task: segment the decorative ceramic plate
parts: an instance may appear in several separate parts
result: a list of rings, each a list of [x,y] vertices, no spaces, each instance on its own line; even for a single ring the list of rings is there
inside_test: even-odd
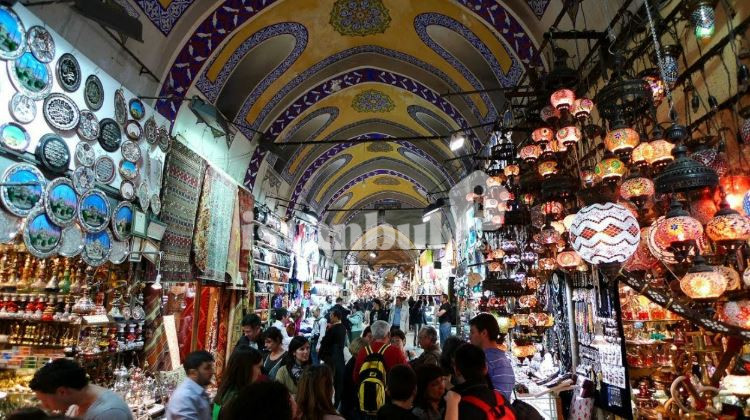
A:
[[[115,120],[108,118],[100,120],[99,144],[106,152],[116,152],[120,146],[121,138],[121,132],[120,125]]]
[[[159,215],[161,207],[161,203],[158,194],[153,194],[151,197],[150,202],[150,206],[152,211],[155,215]]]
[[[114,161],[108,156],[100,156],[96,161],[94,168],[96,179],[100,184],[108,184],[112,182],[115,178],[116,174],[116,169]]]
[[[45,28],[41,26],[31,26],[27,32],[27,42],[29,49],[38,60],[44,63],[50,63],[54,58],[56,49],[54,40],[50,32]]]
[[[130,243],[129,241],[112,241],[111,251],[109,257],[109,261],[114,264],[120,264],[124,263],[127,259],[129,255]]]
[[[94,166],[96,159],[96,153],[92,145],[88,143],[84,142],[80,142],[76,145],[75,152],[75,158],[78,163],[83,166],[90,167]]]
[[[124,199],[128,201],[132,201],[135,197],[135,186],[131,181],[123,180],[120,186],[120,193]]]
[[[13,96],[9,104],[10,112],[13,118],[20,123],[27,124],[33,121],[36,116],[36,104],[34,100],[20,92],[16,92]]]
[[[93,188],[95,184],[96,179],[94,170],[91,168],[82,166],[75,169],[73,173],[73,183],[76,190],[79,194],[83,194],[87,192]]]
[[[103,106],[104,98],[104,92],[102,84],[99,78],[95,75],[90,75],[86,80],[84,90],[84,99],[88,108],[94,111],[98,111]]]
[[[62,235],[61,244],[58,250],[58,254],[64,257],[74,257],[79,255],[82,251],[84,247],[83,233],[80,227],[76,222],[62,230]]]
[[[125,126],[125,130],[126,136],[132,140],[140,140],[142,134],[142,130],[140,125],[137,121],[133,120],[129,120]]]
[[[72,182],[67,177],[60,177],[53,180],[47,185],[46,192],[45,203],[44,203],[47,214],[53,223],[61,227],[65,227],[74,223],[76,217],[78,205],[78,198]]]
[[[0,140],[3,146],[10,149],[18,151],[25,151],[29,145],[31,140],[30,136],[23,126],[12,122],[1,125],[0,128]]]
[[[150,195],[149,191],[148,186],[144,181],[138,187],[136,194],[138,198],[139,204],[144,212],[148,212],[149,204]]]
[[[99,266],[108,261],[109,256],[111,252],[112,240],[111,234],[107,231],[102,231],[104,232],[91,233],[86,234],[84,241],[84,248],[82,254],[82,258],[84,262],[93,267]]]
[[[77,129],[77,133],[83,140],[90,141],[97,141],[100,131],[99,121],[95,114],[91,111],[85,109],[80,111],[79,123]]]
[[[157,130],[157,138],[158,144],[160,149],[165,153],[170,149],[171,143],[171,139],[166,128],[162,126]]]
[[[114,100],[114,109],[115,119],[120,125],[124,125],[127,121],[127,107],[124,95],[124,91],[120,88],[115,91]]]
[[[121,160],[119,164],[119,172],[123,179],[128,180],[132,180],[136,178],[138,174],[138,167],[136,163],[129,161],[125,160]]]
[[[124,159],[131,162],[138,162],[141,158],[141,152],[140,148],[138,144],[132,141],[124,141],[121,146],[121,152]]]
[[[46,180],[38,168],[32,165],[24,163],[17,163],[8,167],[4,172],[1,180],[2,184],[15,183],[28,183],[31,185],[4,186],[0,187],[0,199],[7,210],[16,216],[22,217],[26,217],[34,207],[43,197],[44,189],[46,186]]]
[[[73,100],[64,94],[58,93],[51,93],[45,98],[43,106],[43,113],[46,120],[52,127],[63,131],[72,130],[78,125],[80,117],[79,108]]]
[[[144,117],[145,113],[145,107],[142,101],[138,98],[134,98],[129,101],[128,106],[130,114],[135,120],[140,120]]]
[[[26,45],[26,31],[21,21],[14,11],[5,6],[0,6],[0,33],[3,33],[5,42],[0,43],[0,59],[7,60],[11,60],[19,57],[24,53]]]
[[[62,173],[69,169],[71,154],[66,142],[57,134],[49,133],[42,136],[37,145],[35,152],[35,156],[44,167],[51,172]]]
[[[82,76],[80,66],[77,59],[71,53],[64,53],[59,58],[56,65],[56,74],[59,84],[65,91],[72,92],[76,91],[80,87]]]
[[[62,235],[62,229],[54,224],[46,213],[43,207],[37,206],[32,210],[28,216],[23,234],[24,242],[29,252],[38,258],[45,258],[54,254],[57,250],[61,243]]]
[[[40,100],[48,95],[52,87],[52,74],[48,65],[40,61],[30,52],[26,52],[18,58],[8,62],[8,70],[11,81],[17,90],[35,100]]]
[[[149,144],[155,144],[157,141],[157,127],[155,119],[152,115],[146,121],[143,128],[143,135]]]
[[[129,239],[131,236],[131,227],[133,220],[133,205],[129,202],[120,202],[113,213],[111,223],[112,231],[116,239],[123,241]]]
[[[23,226],[24,219],[16,217],[5,211],[0,210],[0,243],[6,244],[15,242],[15,241]]]
[[[86,193],[81,196],[78,212],[78,218],[84,231],[90,233],[99,232],[105,229],[110,220],[110,205],[108,199],[104,193],[95,189]]]

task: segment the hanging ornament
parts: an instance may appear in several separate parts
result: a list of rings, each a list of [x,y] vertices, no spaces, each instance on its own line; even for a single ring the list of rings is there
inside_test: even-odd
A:
[[[594,171],[596,178],[600,181],[610,183],[616,183],[623,177],[627,169],[623,162],[621,160],[610,153],[611,154],[605,154],[604,159],[595,166]]]
[[[594,103],[591,99],[585,98],[579,98],[574,101],[573,110],[572,112],[575,118],[582,122],[589,118],[592,111],[594,107]]]
[[[630,160],[633,165],[637,167],[643,167],[647,166],[652,158],[654,153],[653,148],[650,143],[646,142],[642,142],[632,151]]]
[[[640,142],[640,137],[637,131],[623,125],[617,125],[614,129],[608,132],[605,137],[605,146],[607,150],[621,157],[628,157],[632,151]]]
[[[552,93],[550,100],[551,105],[559,111],[568,110],[574,103],[576,99],[575,93],[569,89],[560,89]]]
[[[666,45],[662,47],[662,56],[661,63],[659,63],[658,57],[652,57],[652,60],[660,66],[664,79],[664,81],[670,89],[674,87],[679,75],[679,58],[682,53],[682,48],[678,45],[674,44],[672,45]]]
[[[670,208],[663,223],[653,226],[656,230],[655,235],[656,242],[660,247],[668,250],[673,253],[677,262],[681,262],[685,261],[697,246],[698,242],[703,236],[703,227],[699,221],[691,217],[689,214],[677,200],[673,199]]]
[[[634,253],[639,243],[640,237],[640,231],[637,220],[627,209],[620,205],[613,203],[598,204],[598,203],[583,208],[577,213],[569,231],[571,245],[576,252],[586,261],[592,264],[601,264],[622,263]]]
[[[699,40],[705,40],[711,38],[715,31],[716,18],[714,8],[716,6],[717,0],[690,0],[688,3],[688,11],[691,23],[693,24],[695,37]]]
[[[552,140],[554,136],[552,129],[545,127],[541,127],[534,130],[531,135],[532,140],[537,143],[544,142],[548,142]]]

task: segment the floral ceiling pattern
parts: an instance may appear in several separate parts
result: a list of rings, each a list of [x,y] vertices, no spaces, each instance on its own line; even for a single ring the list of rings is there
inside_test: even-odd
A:
[[[345,36],[366,36],[384,32],[389,27],[391,20],[388,9],[383,4],[381,0],[336,0],[331,11],[330,23],[337,32]]]
[[[356,95],[352,102],[352,106],[357,112],[364,113],[366,112],[377,113],[391,112],[395,107],[393,100],[386,94],[380,91],[374,89],[370,89]]]
[[[183,15],[190,5],[194,3],[194,0],[137,0],[136,4],[141,8],[148,18],[165,36],[169,34],[177,22]]]

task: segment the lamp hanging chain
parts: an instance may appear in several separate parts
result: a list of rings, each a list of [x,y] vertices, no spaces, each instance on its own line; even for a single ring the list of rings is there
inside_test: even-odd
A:
[[[657,32],[651,10],[651,6],[649,0],[644,0],[644,4],[646,11],[649,24],[651,31],[652,41],[653,41],[657,58],[660,75],[663,81],[667,80],[664,68],[664,62],[659,40],[658,41]],[[666,95],[669,105],[669,115],[674,121],[674,103],[671,90],[666,81],[664,85]]]

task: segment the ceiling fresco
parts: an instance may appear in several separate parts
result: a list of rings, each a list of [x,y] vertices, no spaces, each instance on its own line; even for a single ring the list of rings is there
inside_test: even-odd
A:
[[[141,9],[152,23],[166,36],[170,33],[172,29],[188,8],[196,0],[135,0],[135,2]]]

